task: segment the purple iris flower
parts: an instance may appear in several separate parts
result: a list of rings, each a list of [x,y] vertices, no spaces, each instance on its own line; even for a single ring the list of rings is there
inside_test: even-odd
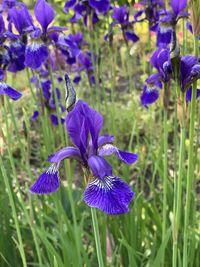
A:
[[[132,28],[132,23],[133,25],[134,21],[129,22],[129,13],[126,6],[122,6],[124,7],[114,7],[112,16],[113,20],[113,26],[119,24],[120,24],[123,35],[124,38],[126,42],[130,40],[130,41],[135,42],[136,42],[140,39],[139,38],[134,32]]]
[[[199,58],[195,56],[182,56],[180,62],[180,70],[181,88],[182,92],[186,92],[191,86],[191,84],[200,78],[200,58]]]
[[[34,13],[37,20],[41,26],[42,30],[39,28],[35,27],[35,29],[31,34],[31,38],[30,43],[26,46],[25,59],[25,65],[33,69],[37,69],[44,63],[45,63],[48,58],[48,49],[47,44],[48,36],[53,32],[59,32],[67,29],[57,26],[53,26],[49,27],[49,26],[53,21],[55,17],[55,12],[53,8],[44,0],[37,0],[34,10]]]
[[[170,3],[171,3],[172,11],[166,11],[161,14],[161,18],[160,18],[157,36],[157,46],[164,45],[162,44],[166,45],[170,43],[172,40],[174,30],[175,32],[175,27],[179,19],[183,17],[188,17],[188,13],[182,11],[186,8],[187,4],[187,0],[181,0],[179,1],[175,0],[171,0]]]
[[[104,157],[109,156],[113,154],[122,161],[127,164],[131,164],[136,162],[138,158],[138,155],[122,151],[113,145],[114,137],[109,135],[99,135],[103,124],[103,119],[100,113],[88,106],[88,104],[80,100],[76,104],[73,110],[68,113],[66,120],[66,124],[69,135],[74,147],[66,147],[49,156],[48,161],[51,162],[51,166],[40,176],[30,189],[30,193],[41,194],[47,194],[57,191],[60,185],[59,168],[60,162],[66,158],[72,158],[77,160],[84,167],[84,173],[88,173],[87,178],[87,185],[84,194],[84,200],[86,204],[93,208],[97,208],[110,215],[125,213],[129,211],[128,206],[134,195],[129,185],[124,181],[113,174],[111,166]],[[91,138],[89,141],[89,135]]]
[[[170,60],[170,49],[168,48],[158,48],[153,54],[150,60],[151,65],[156,68],[158,72],[148,77],[146,81],[146,85],[144,86],[142,94],[140,99],[143,106],[147,107],[147,105],[154,103],[158,99],[159,95],[159,92],[162,87],[162,82],[166,83],[171,79],[172,75],[172,68]]]

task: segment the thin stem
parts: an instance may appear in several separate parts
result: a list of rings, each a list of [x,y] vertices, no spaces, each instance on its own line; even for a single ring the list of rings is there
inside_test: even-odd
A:
[[[93,225],[95,239],[97,254],[98,261],[99,267],[103,267],[104,266],[102,254],[101,248],[101,244],[100,240],[99,231],[98,223],[97,219],[96,210],[95,208],[91,208],[92,221]]]
[[[191,207],[192,194],[194,193],[193,187],[194,181],[194,134],[195,122],[196,104],[196,100],[197,82],[194,82],[193,86],[192,87],[192,97],[190,115],[190,120],[189,137],[190,143],[189,147],[188,164],[187,176],[186,197],[185,215],[184,226],[184,235],[183,256],[183,267],[189,266],[188,265],[188,248],[189,230],[190,220],[189,220],[191,213],[190,211]],[[194,35],[194,52],[195,56],[198,56],[198,37]],[[198,10],[198,5],[196,9]]]
[[[173,228],[173,267],[177,267],[177,263],[178,241],[178,237],[180,224],[180,220],[182,203],[181,199],[182,197],[182,186],[183,174],[184,166],[185,146],[185,136],[186,130],[185,132],[185,127],[181,127],[181,138],[180,142],[179,161],[178,177],[177,186],[177,191],[173,193],[177,194],[176,195],[176,202],[174,216],[175,216]]]

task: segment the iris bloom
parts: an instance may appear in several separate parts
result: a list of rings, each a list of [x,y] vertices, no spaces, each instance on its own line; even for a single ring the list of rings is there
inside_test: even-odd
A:
[[[133,32],[132,25],[135,22],[133,21],[129,21],[129,11],[128,13],[127,8],[125,5],[122,7],[114,7],[112,16],[113,20],[113,25],[115,25],[119,24],[121,27],[122,32],[125,40],[127,41],[129,40],[133,42],[137,42],[139,39],[139,37]]]
[[[160,19],[157,36],[157,45],[159,46],[165,44],[165,45],[170,43],[172,40],[174,30],[175,32],[175,27],[179,19],[183,17],[187,17],[188,15],[188,13],[182,11],[186,8],[187,4],[187,0],[178,0],[180,1],[175,0],[171,0],[170,3],[171,3],[172,11],[164,11]]]
[[[128,184],[117,176],[113,175],[112,167],[104,157],[110,156],[112,154],[114,155],[126,164],[131,164],[136,162],[138,158],[138,155],[122,151],[113,145],[114,137],[109,135],[100,135],[103,122],[102,115],[92,108],[88,106],[88,104],[80,100],[76,104],[73,110],[68,113],[66,121],[67,130],[74,147],[66,147],[49,156],[48,160],[51,164],[49,168],[40,176],[30,189],[30,192],[36,194],[48,194],[57,191],[60,185],[59,168],[61,162],[67,158],[72,158],[77,160],[82,166],[84,171],[87,184],[84,194],[84,202],[91,207],[97,208],[110,215],[115,214],[119,214],[128,212],[128,206],[133,198],[134,194]]]
[[[142,94],[140,100],[141,98],[141,104],[146,107],[150,104],[155,103],[159,96],[159,92],[162,87],[162,82],[166,83],[170,80],[172,72],[172,68],[170,60],[170,49],[168,48],[158,48],[153,54],[150,60],[151,65],[155,68],[157,69],[157,73],[153,74],[147,78],[146,83],[146,85],[144,86]]]

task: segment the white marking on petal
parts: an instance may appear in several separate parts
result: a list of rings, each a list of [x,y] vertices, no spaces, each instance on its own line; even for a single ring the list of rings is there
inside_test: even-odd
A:
[[[30,46],[31,51],[36,51],[40,49],[42,45],[42,44],[35,42],[33,42]]]
[[[114,176],[107,176],[102,179],[98,179],[98,178],[89,183],[89,186],[95,186],[100,187],[98,188],[105,190],[103,191],[108,191],[112,189],[113,185],[113,180],[114,182],[115,178]]]
[[[56,174],[54,173],[58,172],[59,167],[59,163],[53,163],[53,165],[52,163],[48,169],[47,169],[46,173],[49,174]]]

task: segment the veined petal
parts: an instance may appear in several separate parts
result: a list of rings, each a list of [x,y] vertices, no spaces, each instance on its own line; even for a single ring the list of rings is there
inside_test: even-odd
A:
[[[59,168],[59,164],[57,164],[53,163],[48,169],[48,170],[41,175],[31,187],[29,191],[34,194],[48,194],[57,191],[60,185],[60,180],[58,168]]]
[[[81,160],[81,155],[79,149],[74,147],[66,147],[56,152],[48,157],[48,161],[51,162],[59,163],[60,162],[66,158],[76,158],[80,160]]]
[[[156,102],[159,96],[159,92],[155,86],[153,86],[147,85],[149,86],[144,86],[144,88],[142,94],[140,98],[142,106],[146,106],[155,102]]]
[[[98,154],[98,155],[102,157],[105,156],[109,156],[113,154],[122,161],[127,164],[132,164],[136,162],[138,158],[138,155],[132,153],[119,150],[119,149],[111,144],[106,144],[99,149]]]
[[[0,83],[0,95],[2,94],[4,94],[8,95],[11,99],[15,100],[18,100],[22,95],[22,94],[6,84],[7,83],[1,82]]]
[[[108,143],[113,143],[114,141],[114,136],[112,135],[101,135],[103,136],[99,136],[98,139],[98,147],[100,147]]]
[[[96,179],[88,184],[86,189],[84,193],[84,200],[87,205],[94,208],[97,208],[109,215],[114,215],[119,214],[126,213],[129,211],[128,206],[134,196],[134,194],[129,185],[118,177],[111,176],[107,176],[102,179]]]
[[[33,42],[33,43],[29,45],[26,47],[25,56],[25,65],[33,69],[37,69],[38,68],[47,60],[48,56],[48,49],[44,44],[36,42]]]
[[[179,1],[175,0],[170,0],[171,5],[175,15],[177,16],[179,12],[186,8],[187,4],[187,0],[177,0]]]
[[[40,24],[43,29],[43,30],[45,33],[50,23],[54,20],[55,14],[55,12],[53,8],[44,0],[37,0],[37,2],[34,9],[34,13],[37,20]]]
[[[88,160],[88,164],[91,169],[94,176],[99,178],[102,179],[106,176],[112,176],[112,166],[103,158],[99,156],[91,156]]]

